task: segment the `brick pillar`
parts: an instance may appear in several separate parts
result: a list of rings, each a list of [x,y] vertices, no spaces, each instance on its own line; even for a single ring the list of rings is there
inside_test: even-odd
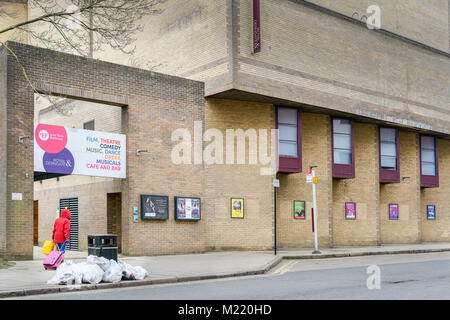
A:
[[[5,81],[5,65],[7,70],[7,101],[1,107],[0,127],[4,132],[6,124],[6,135],[1,135],[2,145],[6,144],[6,161],[2,161],[2,170],[7,172],[2,179],[0,190],[5,201],[1,201],[7,210],[1,210],[3,216],[0,219],[6,222],[0,230],[1,247],[3,247],[3,256],[8,259],[20,260],[33,258],[33,128],[34,106],[34,94],[27,83],[20,67],[14,61],[12,56],[7,56],[7,63],[3,60],[1,70],[3,81]],[[22,193],[22,200],[12,201],[12,193]],[[19,136],[27,137],[19,144]],[[4,118],[6,113],[6,122]]]
[[[319,179],[317,186],[317,197],[319,248],[330,247],[332,243],[332,185],[331,162],[331,126],[330,117],[326,115],[306,113],[302,113],[302,172],[293,174],[278,174],[280,181],[280,187],[277,194],[278,234],[278,242],[280,247],[314,247],[314,235],[312,228],[311,208],[313,207],[312,192],[312,184],[306,182],[306,172],[310,166],[315,166],[316,175]],[[306,202],[306,220],[294,220],[293,215],[293,200],[300,200]]]
[[[420,170],[419,145],[418,134],[404,131],[399,131],[400,167],[400,183],[388,184],[380,184],[380,209],[381,231],[381,239],[383,243],[417,243],[421,241],[421,226],[420,203]],[[399,220],[389,220],[389,203],[395,204],[399,204]]]
[[[7,74],[6,70],[7,62],[7,57],[4,51],[0,50],[0,256],[4,256],[6,253],[6,184],[7,180],[6,159],[6,135],[7,131],[6,122],[7,117],[6,114],[6,102]]]
[[[380,234],[379,177],[378,126],[370,124],[354,123],[355,163],[355,179],[333,179],[333,237],[334,245],[379,245],[381,242]],[[345,202],[356,202],[356,220],[345,220]]]

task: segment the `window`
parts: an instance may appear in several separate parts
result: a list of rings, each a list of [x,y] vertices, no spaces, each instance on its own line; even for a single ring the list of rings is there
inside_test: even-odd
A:
[[[333,178],[354,178],[355,174],[354,165],[354,157],[353,134],[353,124],[351,120],[347,119],[336,119],[332,119],[332,150],[333,172]]]
[[[438,162],[438,157],[437,142],[435,137],[431,136],[420,136],[420,148],[421,176],[421,187],[439,187]]]
[[[93,120],[88,122],[87,122],[83,124],[83,128],[86,130],[95,130],[95,120]]]
[[[400,182],[399,154],[398,130],[394,128],[387,128],[381,127],[379,130],[379,135],[380,171],[380,183],[396,183]]]
[[[301,172],[302,169],[301,164],[301,113],[297,108],[277,107],[276,118],[276,127],[279,131],[278,147],[279,161],[279,172]]]

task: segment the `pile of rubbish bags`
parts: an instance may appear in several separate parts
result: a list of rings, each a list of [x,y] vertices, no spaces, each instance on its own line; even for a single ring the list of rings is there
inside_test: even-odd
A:
[[[80,284],[83,283],[97,284],[101,282],[116,283],[122,280],[142,280],[149,275],[145,269],[139,266],[132,266],[119,259],[117,263],[114,259],[109,260],[103,257],[98,257],[93,255],[89,255],[85,262],[78,263],[74,263],[70,260],[64,262],[57,268],[56,273],[51,279],[47,281],[47,284],[64,285]]]

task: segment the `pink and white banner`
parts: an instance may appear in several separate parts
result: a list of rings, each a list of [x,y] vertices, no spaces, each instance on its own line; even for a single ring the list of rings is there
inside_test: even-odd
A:
[[[126,135],[103,132],[71,128],[60,126],[41,124],[36,124],[34,136],[34,171],[41,172],[66,174],[96,176],[118,178],[126,178]]]

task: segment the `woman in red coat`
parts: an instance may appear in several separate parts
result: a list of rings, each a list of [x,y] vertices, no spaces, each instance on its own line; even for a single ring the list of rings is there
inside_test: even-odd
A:
[[[60,251],[65,252],[65,247],[68,240],[70,236],[70,220],[71,214],[67,207],[61,211],[61,215],[60,218],[57,218],[54,224],[52,239],[57,245]]]

